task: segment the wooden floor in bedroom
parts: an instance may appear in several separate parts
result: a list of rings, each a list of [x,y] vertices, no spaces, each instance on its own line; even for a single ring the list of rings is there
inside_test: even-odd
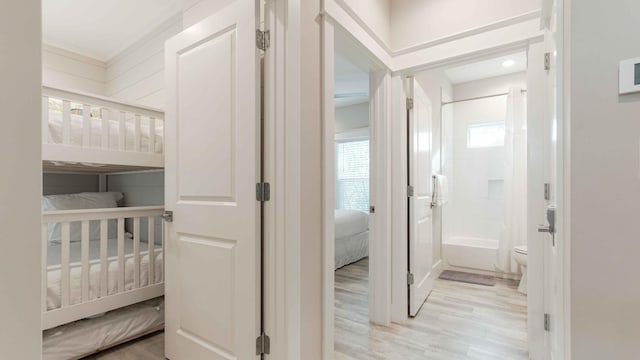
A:
[[[368,323],[368,258],[337,270],[335,274],[335,360],[412,359],[445,360],[468,359],[506,359],[511,360],[528,359],[527,342],[527,318],[526,297],[517,291],[517,282],[498,279],[496,286],[485,286],[435,279],[433,291],[417,316],[404,325],[393,324],[389,327],[376,326]]]
[[[511,360],[528,359],[526,326],[526,297],[518,292],[516,282],[498,279],[496,286],[485,286],[435,279],[433,291],[416,318],[403,325],[393,324],[389,327],[371,325],[368,321],[368,258],[337,270],[335,274],[335,326],[335,360],[409,360],[416,359],[439,360],[474,359],[506,359]],[[164,360],[164,333],[157,333],[86,358],[98,360]]]

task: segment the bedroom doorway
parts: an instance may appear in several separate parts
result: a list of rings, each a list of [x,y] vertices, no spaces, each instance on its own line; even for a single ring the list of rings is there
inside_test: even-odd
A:
[[[369,259],[370,219],[374,210],[370,195],[371,183],[371,144],[369,86],[369,71],[365,58],[348,50],[337,46],[335,56],[334,114],[335,118],[335,251],[334,255],[335,309],[335,345],[338,350],[343,346],[342,341],[348,341],[349,321],[369,323]]]
[[[386,235],[389,210],[386,154],[384,150],[388,133],[385,128],[387,121],[389,72],[382,66],[351,37],[338,31],[331,31],[331,52],[325,53],[325,61],[330,62],[334,65],[325,71],[326,84],[332,84],[325,88],[325,146],[324,150],[325,166],[325,305],[325,330],[330,329],[331,338],[335,337],[331,344],[338,352],[347,350],[351,344],[350,337],[354,325],[367,326],[371,323],[388,325],[390,321],[389,307],[390,303],[389,282],[390,250],[387,245],[389,239]]]

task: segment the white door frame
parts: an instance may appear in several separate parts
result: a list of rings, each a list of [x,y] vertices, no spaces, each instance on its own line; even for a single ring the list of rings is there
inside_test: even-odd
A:
[[[455,34],[434,44],[426,44],[415,47],[416,51],[392,52],[383,46],[366,24],[352,14],[347,13],[336,0],[324,0],[321,12],[321,24],[327,23],[326,17],[332,19],[360,42],[370,54],[375,54],[393,72],[388,84],[392,97],[388,111],[392,120],[398,108],[405,107],[397,95],[397,90],[402,88],[400,77],[404,71],[416,71],[456,63],[463,57],[475,57],[499,53],[524,46],[542,38],[542,32],[530,24],[540,14],[530,14],[522,25],[492,24],[467,34]],[[298,137],[300,133],[300,121],[294,117],[300,117],[300,31],[316,25],[300,23],[301,0],[273,0],[280,9],[277,26],[285,28],[281,44],[272,44],[277,62],[286,61],[288,67],[280,72],[276,87],[280,86],[281,93],[275,94],[274,114],[281,116],[274,119],[287,126],[275,125],[274,136],[287,144],[279,147],[279,152],[273,156],[279,171],[274,178],[284,182],[277,187],[285,187],[290,194],[300,194],[300,145]],[[315,281],[313,274],[300,274],[300,203],[291,198],[276,194],[274,204],[278,218],[285,215],[288,220],[272,233],[282,235],[283,245],[275,248],[274,255],[286,262],[269,281],[279,281],[283,287],[276,291],[273,301],[283,301],[282,309],[288,309],[286,318],[278,328],[280,335],[288,337],[284,347],[291,358],[301,357],[300,340],[301,319],[308,313],[301,311],[300,302],[300,282]],[[305,328],[322,328],[322,359],[333,359],[333,286],[327,287],[323,280],[322,312],[321,323],[305,323]],[[397,208],[397,198],[406,199],[406,188],[394,186],[398,180],[396,176],[390,179],[391,205],[394,225],[404,206]],[[398,141],[398,127],[394,125],[391,129],[390,156],[392,170],[405,162],[397,160],[403,155],[392,150]],[[564,223],[565,247],[564,276],[567,280],[569,262],[567,258],[569,242],[568,208],[560,220]],[[392,321],[397,322],[407,321],[396,316],[398,306],[407,319],[406,292],[403,305],[399,299],[392,299]],[[406,241],[395,237],[404,235],[401,227],[393,226],[391,230],[393,235],[394,265],[397,258],[396,241],[406,245]],[[323,106],[327,105],[324,84],[333,82],[333,77],[324,73],[321,79]],[[568,297],[567,281],[565,281],[565,324],[569,324]],[[397,294],[398,276],[394,272],[392,276],[393,296]],[[567,204],[569,173],[565,168],[565,204]],[[568,140],[562,146],[566,167],[568,154]],[[335,25],[330,30],[323,27],[320,32],[325,41]],[[485,37],[484,32],[505,25],[503,29]],[[563,125],[565,139],[569,138],[567,117]],[[569,326],[565,326],[565,349],[569,348],[568,330]],[[400,284],[405,288],[406,272],[400,276]],[[328,63],[326,53],[323,53],[323,63]],[[323,222],[323,229],[332,233],[333,229],[327,229]],[[327,44],[322,42],[321,48],[326,50]],[[329,272],[323,270],[323,277],[327,277]],[[327,254],[322,254],[324,265]],[[273,358],[290,358],[272,355]],[[279,37],[274,36],[272,27],[272,40]],[[475,37],[482,41],[474,42]],[[325,128],[320,136],[324,137]]]
[[[381,325],[389,325],[391,320],[391,267],[390,244],[390,163],[389,151],[390,129],[388,120],[390,113],[389,103],[390,99],[390,73],[386,70],[370,73],[369,117],[372,137],[370,143],[372,159],[371,176],[376,181],[371,181],[370,196],[370,204],[375,207],[375,213],[370,215],[369,256],[369,320],[373,323]],[[333,22],[323,16],[322,27],[322,72],[323,90],[322,94],[323,142],[323,292],[323,353],[325,359],[333,359],[334,345],[334,309],[335,295],[334,291],[335,233],[334,211],[335,207],[335,126],[334,84],[335,28]],[[370,54],[369,59],[375,63],[382,63]]]

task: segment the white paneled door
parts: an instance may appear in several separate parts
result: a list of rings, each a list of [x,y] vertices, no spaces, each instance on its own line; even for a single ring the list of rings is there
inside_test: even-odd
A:
[[[255,0],[238,0],[166,42],[166,84],[167,94],[166,123],[166,209],[173,212],[173,222],[166,223],[167,239],[166,260],[166,356],[172,360],[223,359],[256,359],[256,339],[260,331],[260,202],[256,201],[256,185],[260,177],[259,76],[259,55],[255,39],[257,9]]]
[[[416,316],[425,301],[433,288],[432,267],[433,236],[432,234],[433,224],[431,204],[432,197],[432,105],[426,94],[414,78],[410,78],[408,86],[413,101],[408,101],[408,115],[408,143],[409,215],[409,316]]]

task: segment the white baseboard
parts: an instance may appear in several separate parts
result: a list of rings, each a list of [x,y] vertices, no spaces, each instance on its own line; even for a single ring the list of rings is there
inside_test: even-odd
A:
[[[432,274],[434,279],[440,276],[440,275],[444,269],[444,267],[442,259],[439,259],[432,267]]]

